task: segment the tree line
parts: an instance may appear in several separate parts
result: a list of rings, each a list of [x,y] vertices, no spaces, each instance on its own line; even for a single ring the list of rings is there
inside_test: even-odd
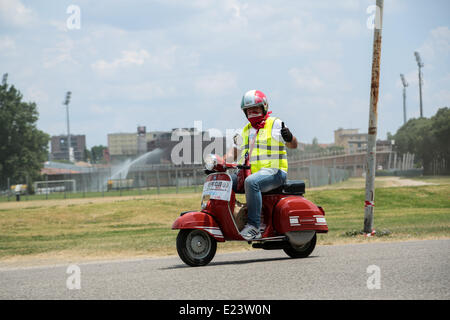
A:
[[[417,167],[423,167],[425,175],[435,175],[437,174],[450,175],[450,110],[447,106],[439,109],[435,115],[430,118],[423,118],[411,119],[401,127],[397,131],[394,135],[388,133],[388,139],[395,140],[397,151],[399,154],[412,153],[416,155],[415,160]]]
[[[23,96],[19,90],[13,85],[7,84],[8,74],[3,74],[2,81],[0,87],[0,190],[5,189],[10,184],[24,184],[41,179],[41,170],[45,161],[49,160],[49,152],[48,147],[50,139],[50,135],[37,128],[37,123],[39,115],[35,102],[23,102]],[[95,146],[85,152],[85,160],[95,163],[101,163],[103,160],[103,150],[107,147],[101,146]]]
[[[37,128],[38,112],[35,102],[22,102],[23,96],[13,85],[8,85],[7,80],[7,74],[5,74],[0,85],[0,185],[3,189],[7,186],[8,182],[19,182],[23,183],[30,182],[39,177],[43,163],[47,160],[48,154],[48,143],[50,136]]]

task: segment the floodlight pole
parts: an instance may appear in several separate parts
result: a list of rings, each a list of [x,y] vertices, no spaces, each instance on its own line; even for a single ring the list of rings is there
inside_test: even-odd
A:
[[[408,84],[403,74],[400,74],[401,80],[402,80],[403,88],[403,112],[404,124],[405,124],[407,120],[406,113],[406,88],[408,85]]]
[[[71,96],[71,92],[69,90],[66,94],[66,98],[63,104],[66,106],[66,116],[67,124],[68,142],[68,160],[71,161],[72,161],[71,152],[71,137],[70,133],[69,116],[69,105]]]
[[[372,72],[371,79],[370,102],[367,149],[366,166],[366,179],[364,228],[364,232],[367,234],[371,234],[373,230],[374,191],[376,156],[377,115],[377,108],[379,92],[380,67],[381,47],[382,34],[383,0],[376,0],[376,6],[375,25],[373,43]]]
[[[423,118],[423,112],[422,93],[422,72],[421,70],[424,65],[421,59],[419,52],[414,52],[418,67],[419,85],[419,90],[420,108],[420,117]]]

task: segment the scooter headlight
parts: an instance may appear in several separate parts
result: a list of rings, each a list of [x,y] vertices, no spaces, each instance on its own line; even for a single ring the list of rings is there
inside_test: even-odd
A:
[[[205,162],[205,169],[210,171],[213,170],[215,166],[216,166],[218,161],[217,160],[216,156],[213,154],[209,154],[211,155],[206,156],[204,160]]]

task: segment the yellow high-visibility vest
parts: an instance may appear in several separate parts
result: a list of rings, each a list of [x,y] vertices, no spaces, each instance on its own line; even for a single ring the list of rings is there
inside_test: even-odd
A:
[[[258,132],[252,152],[250,156],[251,173],[255,173],[264,168],[279,168],[287,173],[288,169],[288,165],[286,147],[284,143],[272,138],[272,129],[274,122],[277,118],[273,117],[270,117],[266,120],[264,128],[260,129]],[[249,152],[251,141],[249,141],[249,135],[251,127],[249,122],[243,129],[242,133],[243,143],[241,151],[240,163],[244,163],[245,155],[248,151]]]

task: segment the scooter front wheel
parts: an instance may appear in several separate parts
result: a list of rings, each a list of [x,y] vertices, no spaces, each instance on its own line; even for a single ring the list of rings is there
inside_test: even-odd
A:
[[[213,258],[216,252],[217,247],[217,243],[215,239],[211,237],[208,233],[202,230],[194,229],[182,229],[178,234],[176,242],[177,247],[177,251],[179,255],[183,262],[190,266],[194,267],[207,265]]]

